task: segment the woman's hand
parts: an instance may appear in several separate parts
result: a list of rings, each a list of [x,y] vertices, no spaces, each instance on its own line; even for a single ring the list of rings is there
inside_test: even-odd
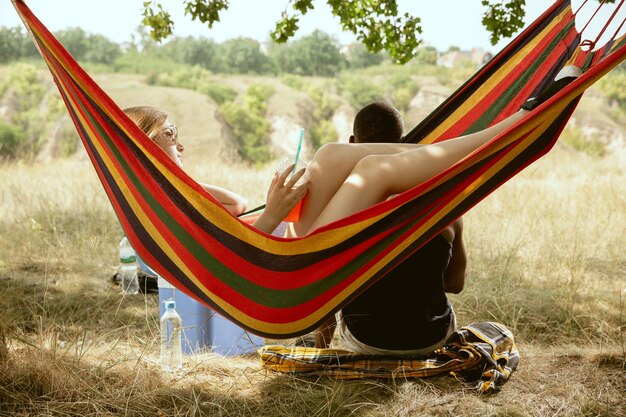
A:
[[[281,173],[275,173],[268,190],[266,200],[266,206],[264,212],[252,226],[267,233],[271,233],[304,197],[308,190],[308,180],[305,179],[300,185],[295,186],[305,173],[304,168],[295,173],[288,181],[287,178],[294,168],[293,163]]]

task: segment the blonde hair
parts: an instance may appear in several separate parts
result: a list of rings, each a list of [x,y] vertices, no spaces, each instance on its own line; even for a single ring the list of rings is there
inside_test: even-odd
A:
[[[162,127],[168,118],[167,114],[155,108],[148,106],[139,106],[135,107],[130,107],[123,110],[135,123],[139,128],[143,131],[152,139]]]

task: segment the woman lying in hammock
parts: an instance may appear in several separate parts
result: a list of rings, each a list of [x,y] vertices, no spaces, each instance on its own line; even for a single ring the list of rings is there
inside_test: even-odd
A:
[[[253,225],[258,229],[270,234],[293,208],[307,193],[308,185],[307,181],[298,187],[293,187],[296,181],[305,173],[303,169],[286,182],[287,176],[291,173],[293,165],[281,173],[274,176],[267,194],[266,209]],[[177,127],[168,118],[167,114],[155,108],[146,106],[126,108],[124,111],[135,123],[141,129],[178,165],[182,168],[182,154],[186,148],[179,142]],[[225,207],[228,211],[237,216],[245,212],[248,204],[246,198],[224,188],[209,184],[200,183],[200,185]],[[277,187],[278,182],[285,186]]]
[[[320,227],[350,215],[385,200],[393,195],[401,193],[425,181],[454,164],[520,120],[531,110],[538,106],[580,75],[580,68],[569,66],[561,70],[553,83],[537,97],[528,100],[519,111],[487,129],[461,137],[427,145],[380,143],[354,144],[331,143],[325,145],[318,150],[309,165],[306,182],[298,187],[293,187],[297,180],[304,175],[304,170],[300,170],[288,180],[293,165],[274,176],[268,191],[266,209],[253,226],[268,233],[274,230],[298,202],[303,199],[300,217],[292,226],[296,236],[303,236]],[[136,107],[125,110],[129,117],[178,164],[182,166],[181,158],[184,147],[178,140],[176,127],[169,121],[166,114],[150,107]],[[222,188],[209,185],[202,186],[235,215],[241,214],[245,209],[245,198]]]

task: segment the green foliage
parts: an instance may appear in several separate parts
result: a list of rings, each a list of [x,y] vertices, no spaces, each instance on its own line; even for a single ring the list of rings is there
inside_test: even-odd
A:
[[[244,97],[244,106],[252,111],[260,114],[265,112],[267,108],[267,101],[275,92],[275,88],[268,84],[253,84],[249,86],[245,96]]]
[[[233,101],[237,96],[237,91],[227,85],[210,82],[206,82],[208,83],[203,83],[198,86],[197,91],[208,96],[219,105],[226,103],[224,102]]]
[[[150,85],[159,85],[163,86],[184,88],[197,91],[208,96],[219,105],[224,104],[225,102],[234,100],[238,94],[236,90],[229,86],[211,81],[211,72],[198,66],[191,67],[183,66],[178,69],[170,73],[163,73],[151,72],[146,75],[145,82]]]
[[[314,117],[319,120],[329,119],[333,115],[335,110],[339,104],[337,97],[335,95],[329,94],[328,89],[321,88],[317,86],[312,85],[305,90],[310,99],[314,102],[315,106]]]
[[[334,14],[339,17],[343,29],[354,33],[360,41],[372,52],[378,52],[385,48],[394,62],[403,64],[409,61],[415,54],[416,49],[420,42],[416,36],[422,32],[420,24],[420,18],[405,13],[403,17],[397,17],[398,13],[397,5],[395,0],[367,0],[359,1],[327,0]]]
[[[78,27],[74,27],[56,32],[56,36],[59,41],[70,53],[76,60],[83,60],[89,47],[89,45],[87,41],[88,35],[84,30]]]
[[[208,23],[208,27],[211,28],[214,22],[219,21],[219,15],[220,11],[228,8],[228,0],[210,0],[208,3],[203,0],[185,0],[185,12],[191,15],[193,20],[197,20]]]
[[[123,73],[150,74],[164,74],[171,73],[181,68],[181,65],[168,57],[162,57],[152,53],[145,52],[129,51],[116,59],[112,65],[115,71]]]
[[[228,73],[259,74],[269,71],[269,58],[261,52],[259,43],[255,40],[250,38],[234,38],[226,41],[220,45],[221,52],[220,55],[222,62],[221,67],[224,72]]]
[[[384,93],[379,84],[375,83],[368,79],[363,77],[356,77],[344,74],[340,82],[341,94],[354,107],[358,109],[372,102],[384,99]]]
[[[418,90],[418,83],[406,74],[394,74],[385,82],[391,89],[391,100],[396,108],[402,112],[408,111],[410,103]]]
[[[46,88],[44,84],[39,78],[37,68],[29,64],[19,63],[7,68],[5,76],[0,82],[0,95],[5,103],[10,103],[11,113],[4,121],[5,125],[11,126],[19,132],[16,136],[5,126],[4,133],[6,141],[4,155],[16,158],[30,158],[36,155],[40,149],[46,132],[50,124],[58,119],[62,110],[61,99],[56,91]]]
[[[2,40],[0,43],[0,63],[6,63],[29,57],[37,57],[39,54],[30,37],[21,27],[8,28],[0,27],[0,39]]]
[[[267,106],[266,101],[274,92],[274,87],[264,84],[253,84],[248,89],[242,100],[244,104],[240,105],[232,101],[227,101],[219,107],[220,113],[231,130],[237,149],[238,154],[246,161],[256,164],[262,164],[270,161],[272,156],[269,147],[270,143],[269,136],[272,127],[265,117],[265,113]]]
[[[402,113],[409,111],[410,104],[415,94],[411,89],[404,87],[400,87],[395,90],[393,94],[393,103],[396,108]]]
[[[205,69],[198,66],[192,67],[182,67],[178,69],[171,74],[171,84],[169,85],[195,90],[197,90],[199,85],[210,77],[211,73]]]
[[[39,80],[36,68],[32,65],[19,63],[8,68],[6,76],[0,82],[0,96],[9,95],[14,109],[18,113],[34,107],[41,103],[45,95],[46,90]]]
[[[406,63],[412,58],[419,43],[417,37],[421,32],[420,19],[405,13],[402,17],[398,17],[398,10],[396,0],[362,0],[358,1],[332,0],[327,0],[333,14],[339,18],[343,28],[355,34],[359,40],[371,51],[375,53],[385,49],[394,61],[400,63]],[[294,10],[290,13],[284,10],[271,36],[275,42],[284,43],[294,35],[298,29],[299,18],[314,8],[312,0],[296,0],[289,3]],[[173,25],[170,14],[156,1],[144,1],[143,24],[151,28],[150,36],[158,41],[170,36]],[[228,0],[186,0],[186,14],[190,15],[192,19],[207,23],[210,28],[219,19],[219,13],[223,10],[228,8]]]
[[[121,54],[120,46],[101,35],[90,35],[88,38],[88,46],[84,58],[86,61],[105,64],[112,64]]]
[[[618,107],[623,114],[626,114],[626,70],[625,72],[626,66],[622,65],[615,69],[618,71],[613,71],[605,75],[598,83],[599,88],[605,93],[611,104]]]
[[[437,61],[438,52],[435,48],[430,46],[425,46],[427,47],[422,47],[418,49],[416,56],[416,61],[419,63],[432,65],[436,65]]]
[[[164,10],[160,4],[153,5],[151,1],[144,1],[143,5],[144,9],[142,13],[143,17],[142,23],[151,28],[150,36],[157,41],[166,38],[172,34],[173,22],[169,13],[165,10]]]
[[[238,154],[245,160],[254,163],[263,163],[267,162],[272,158],[269,149],[267,136],[270,129],[269,123],[262,117],[249,111],[233,102],[227,102],[220,107],[220,111],[225,121],[230,128],[237,147]]]
[[[270,58],[277,71],[301,75],[318,76],[335,76],[345,64],[345,57],[341,54],[339,44],[333,37],[318,30],[309,35],[285,45],[273,45],[269,52]]]
[[[358,40],[371,52],[376,53],[386,49],[394,63],[404,64],[410,61],[416,55],[420,41],[418,37],[422,32],[420,18],[406,13],[399,17],[397,0],[326,0],[333,14],[338,17],[343,29],[356,35]],[[525,0],[483,0],[482,4],[486,9],[482,21],[483,26],[491,33],[491,42],[495,45],[500,39],[509,37],[523,26]],[[284,43],[294,36],[299,28],[298,24],[300,18],[314,8],[312,0],[296,0],[288,2],[292,9],[283,11],[270,37],[277,43]],[[157,0],[144,2],[144,25],[151,27],[151,36],[158,41],[170,36],[173,25],[170,14],[161,7]],[[211,28],[214,23],[220,20],[219,13],[228,8],[228,0],[185,0],[185,12],[193,19],[205,23]],[[607,0],[610,4],[616,0]],[[450,12],[442,9],[442,13]]]
[[[194,66],[198,66],[216,72],[221,71],[221,62],[219,58],[219,45],[210,39],[204,38],[196,39],[192,37],[180,38],[176,37],[164,45],[160,49],[160,53],[177,62]]]
[[[378,65],[384,61],[385,57],[382,52],[374,53],[370,52],[362,43],[357,43],[350,45],[349,50],[348,64],[350,68],[361,68]]]
[[[282,83],[296,90],[303,90],[305,83],[303,77],[297,75],[291,74],[282,74],[281,79]]]
[[[512,0],[504,1],[482,0],[482,5],[487,7],[487,11],[483,15],[482,23],[489,32],[491,32],[490,40],[493,46],[501,39],[510,37],[516,32],[524,26],[525,8],[525,0]]]
[[[576,150],[595,158],[600,158],[606,155],[606,147],[604,143],[596,137],[585,135],[582,129],[568,125],[564,132],[562,140]]]
[[[56,33],[57,38],[72,55],[76,59],[80,61],[87,61],[105,64],[112,64],[117,57],[121,55],[121,51],[119,45],[111,41],[102,35],[90,34],[79,28],[69,28],[71,29],[62,30]]]
[[[322,120],[310,130],[310,137],[313,148],[317,149],[326,143],[335,142],[339,139],[339,135],[334,126],[331,120]]]
[[[277,22],[275,29],[271,34],[272,39],[279,43],[283,43],[295,35],[295,34],[298,29],[299,16],[307,13],[308,11],[313,9],[312,1],[308,0],[295,0],[292,5],[295,11],[300,12],[295,15],[289,15],[285,10],[281,14],[281,20]]]
[[[73,124],[66,120],[60,124],[59,128],[55,132],[55,140],[58,145],[58,155],[62,157],[69,157],[77,152],[80,139]]]
[[[20,148],[24,142],[24,133],[19,128],[15,126],[0,120],[0,157],[7,158],[13,158],[20,154]]]

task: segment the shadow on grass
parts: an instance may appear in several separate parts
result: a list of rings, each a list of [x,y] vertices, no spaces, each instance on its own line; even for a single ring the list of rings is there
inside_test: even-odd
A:
[[[158,298],[156,294],[139,295],[131,297],[122,297],[117,286],[113,285],[105,276],[95,276],[91,279],[81,278],[72,279],[71,272],[62,270],[42,270],[42,266],[32,263],[4,272],[0,277],[0,299],[9,300],[4,311],[4,322],[7,327],[27,333],[45,333],[52,329],[64,340],[72,339],[87,331],[97,333],[124,333],[149,334],[149,327],[158,328]],[[55,277],[64,276],[65,285],[60,284]]]

